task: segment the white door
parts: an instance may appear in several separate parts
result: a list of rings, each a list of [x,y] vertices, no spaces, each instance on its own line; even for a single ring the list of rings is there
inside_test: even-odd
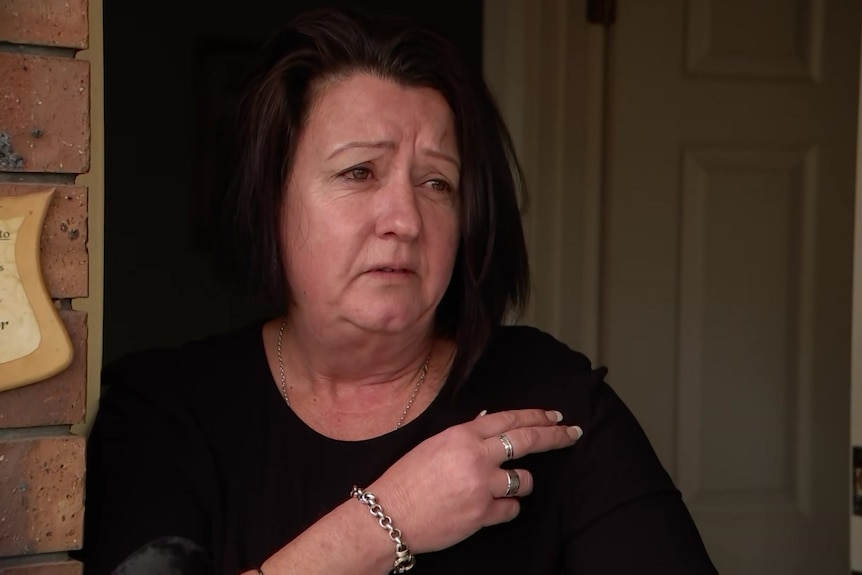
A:
[[[850,296],[860,5],[856,0],[618,0],[617,20],[611,32],[608,167],[604,201],[599,356],[610,368],[609,380],[641,420],[659,455],[679,485],[722,575],[842,575],[848,573]]]

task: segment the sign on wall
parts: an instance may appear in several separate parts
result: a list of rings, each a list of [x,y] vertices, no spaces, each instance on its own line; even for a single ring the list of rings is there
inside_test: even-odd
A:
[[[65,369],[72,362],[73,348],[69,337],[42,278],[40,259],[40,241],[43,224],[54,190],[50,189],[43,192],[11,197],[0,197],[0,392],[46,379]]]

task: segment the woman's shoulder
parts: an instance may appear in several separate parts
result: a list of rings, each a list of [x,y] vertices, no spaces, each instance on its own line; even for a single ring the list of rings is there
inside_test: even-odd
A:
[[[524,325],[501,326],[489,343],[484,359],[493,363],[509,365],[514,368],[519,365],[534,373],[538,371],[546,374],[556,372],[563,376],[574,377],[591,375],[596,371],[590,359],[584,353],[577,351],[547,332],[535,327]],[[604,368],[597,368],[604,373]]]
[[[132,352],[108,364],[103,368],[101,381],[103,400],[119,400],[130,396],[139,401],[143,400],[176,403],[184,396],[211,395],[213,390],[230,379],[229,375],[242,365],[247,370],[250,358],[262,353],[260,337],[261,324],[259,322],[238,329],[197,339],[178,346],[153,348]]]
[[[477,393],[492,394],[512,407],[540,405],[552,407],[563,404],[584,406],[602,383],[607,369],[593,365],[587,356],[573,349],[550,334],[534,327],[516,325],[501,327],[492,337],[470,380],[470,385]]]
[[[601,366],[594,366],[585,355],[574,350],[551,335],[530,327],[515,326],[502,329],[493,342],[486,357],[491,362],[484,368],[483,381],[485,397],[499,397],[501,404],[493,407],[500,409],[539,407],[562,411],[565,425],[580,425],[584,433],[565,464],[570,478],[588,475],[589,479],[577,479],[579,488],[573,497],[581,517],[572,524],[583,525],[625,502],[649,493],[675,493],[673,484],[658,459],[638,420],[606,381],[608,370]]]

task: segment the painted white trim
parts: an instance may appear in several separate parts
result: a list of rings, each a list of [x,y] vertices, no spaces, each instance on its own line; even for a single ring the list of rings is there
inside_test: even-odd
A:
[[[72,432],[81,435],[88,434],[97,412],[100,395],[100,380],[102,365],[104,298],[104,207],[105,200],[104,179],[104,55],[103,0],[88,0],[88,12],[89,32],[88,48],[78,53],[75,57],[90,62],[90,171],[76,177],[76,184],[88,187],[88,253],[89,257],[88,280],[89,284],[88,297],[72,300],[73,309],[87,312],[87,380],[85,421],[72,427]]]

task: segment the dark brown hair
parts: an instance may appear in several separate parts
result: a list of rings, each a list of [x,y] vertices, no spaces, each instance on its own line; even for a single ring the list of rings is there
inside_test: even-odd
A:
[[[442,93],[454,113],[458,148],[462,163],[460,178],[460,244],[451,282],[436,312],[437,333],[454,339],[458,348],[449,379],[459,384],[478,359],[494,330],[504,321],[507,313],[520,312],[529,293],[529,272],[518,198],[526,198],[523,179],[507,129],[479,72],[468,68],[450,41],[427,27],[395,17],[371,17],[329,8],[300,16],[264,46],[239,110],[233,174],[229,181],[226,206],[230,219],[229,243],[234,273],[243,280],[245,294],[277,304],[288,304],[291,294],[282,265],[280,231],[282,204],[299,136],[311,106],[316,87],[328,80],[364,72],[408,86],[429,87]]]

